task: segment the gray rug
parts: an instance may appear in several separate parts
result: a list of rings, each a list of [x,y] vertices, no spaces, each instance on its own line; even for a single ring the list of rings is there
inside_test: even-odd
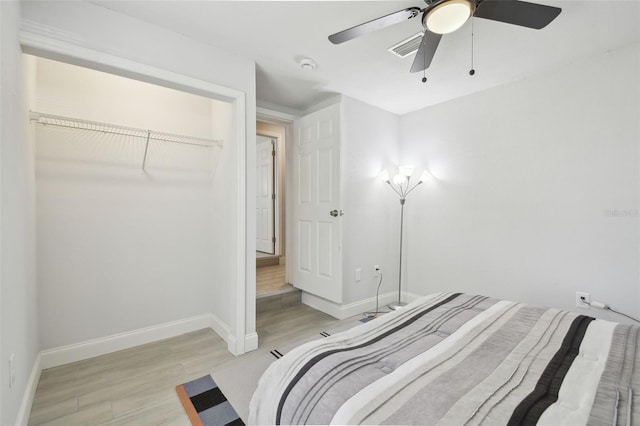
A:
[[[305,343],[327,337],[361,324],[358,319],[354,320],[315,334],[297,340],[291,344],[280,345],[276,347],[266,347],[262,346],[257,350],[241,356],[227,363],[213,369],[211,373],[231,404],[246,423],[249,413],[249,404],[258,382],[262,374],[270,364],[287,353],[292,349]]]

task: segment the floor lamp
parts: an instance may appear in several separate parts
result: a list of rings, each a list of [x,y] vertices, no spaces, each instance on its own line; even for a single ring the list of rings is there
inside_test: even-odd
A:
[[[397,175],[393,179],[392,183],[386,170],[382,173],[381,177],[399,197],[401,207],[400,226],[399,268],[398,289],[398,300],[388,305],[389,309],[396,310],[406,305],[401,299],[402,260],[403,248],[403,235],[404,207],[407,196],[418,186],[432,176],[425,170],[420,177],[419,181],[412,187],[410,185],[411,176],[414,168],[411,166],[401,166]]]

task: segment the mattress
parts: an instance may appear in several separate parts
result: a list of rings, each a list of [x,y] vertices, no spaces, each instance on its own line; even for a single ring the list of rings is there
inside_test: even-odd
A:
[[[453,293],[442,293],[424,297],[401,309],[339,334],[297,347],[271,365],[262,376],[250,404],[249,424],[346,424],[501,425],[532,424],[562,425],[593,424],[621,425],[640,424],[640,327],[615,323],[557,309],[548,309],[476,295]]]

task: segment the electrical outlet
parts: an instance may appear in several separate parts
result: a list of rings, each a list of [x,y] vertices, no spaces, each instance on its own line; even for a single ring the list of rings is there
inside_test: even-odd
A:
[[[576,292],[575,301],[575,303],[576,307],[584,309],[590,309],[590,305],[587,303],[590,302],[590,294],[585,292]]]
[[[374,277],[378,277],[380,276],[381,270],[379,265],[374,265],[373,270],[373,275]]]

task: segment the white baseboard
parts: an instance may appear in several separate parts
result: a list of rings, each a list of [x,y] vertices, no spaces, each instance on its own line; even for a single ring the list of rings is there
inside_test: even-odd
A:
[[[258,334],[255,332],[251,333],[250,333],[245,336],[245,352],[249,352],[257,349],[258,347]]]
[[[341,309],[342,305],[336,303],[312,294],[303,291],[301,297],[301,303],[339,319],[343,319]]]
[[[342,305],[314,295],[304,292],[302,294],[302,303],[307,305],[313,308],[328,314],[338,319],[344,319],[368,311],[374,310],[376,306],[376,298],[373,297],[348,304]],[[397,292],[388,292],[390,293],[380,294],[378,302],[380,308],[397,300]]]
[[[237,339],[227,324],[214,314],[209,313],[171,322],[122,333],[46,350],[40,352],[39,359],[41,369],[46,369],[98,356],[156,341],[181,335],[190,332],[207,328],[211,328],[227,342],[228,350],[235,355],[240,355],[237,351]],[[252,333],[245,336],[245,351],[253,350],[257,348],[258,337],[256,333]]]
[[[236,356],[254,350],[258,348],[258,336],[255,332],[244,335],[244,352],[240,353],[237,346],[238,340],[236,336],[231,331],[228,325],[221,320],[214,314],[210,314],[210,327],[227,342],[227,347],[229,351]]]
[[[235,343],[236,339],[231,330],[229,326],[223,321],[219,317],[212,313],[209,313],[209,322],[208,326],[213,329],[216,333],[226,341],[228,345],[228,350],[233,353],[231,349],[231,342],[233,342],[233,346],[235,350]]]
[[[376,297],[365,299],[360,301],[344,305],[341,308],[343,317],[341,319],[368,312],[374,311],[376,307]],[[397,301],[397,291],[391,292],[379,295],[378,308],[384,311],[387,304]]]
[[[338,319],[344,319],[365,312],[374,310],[376,306],[376,298],[374,297],[343,305],[339,304],[309,293],[302,292],[302,303],[307,305],[313,308],[328,314]],[[397,291],[381,294],[378,301],[379,308],[383,308],[388,304],[397,301]],[[403,292],[402,297],[403,301],[409,303],[423,296],[415,293]]]
[[[28,424],[30,414],[36,391],[42,369],[41,362],[41,354],[38,353],[34,362],[23,396],[19,411],[17,416],[15,426],[27,426]]]
[[[224,339],[227,341],[227,350],[235,356],[238,356],[242,354],[238,349],[237,344],[237,340],[235,336],[235,335],[228,334],[228,339]]]
[[[45,369],[98,356],[152,342],[176,336],[201,329],[211,327],[226,340],[229,334],[222,334],[212,325],[211,314],[205,314],[131,331],[60,347],[41,351],[41,368]]]
[[[240,351],[238,347],[238,340],[235,335],[230,334],[228,335],[227,344],[228,351],[232,353],[235,357],[243,354],[258,349],[258,336],[256,332],[244,335],[244,342],[243,351]]]

